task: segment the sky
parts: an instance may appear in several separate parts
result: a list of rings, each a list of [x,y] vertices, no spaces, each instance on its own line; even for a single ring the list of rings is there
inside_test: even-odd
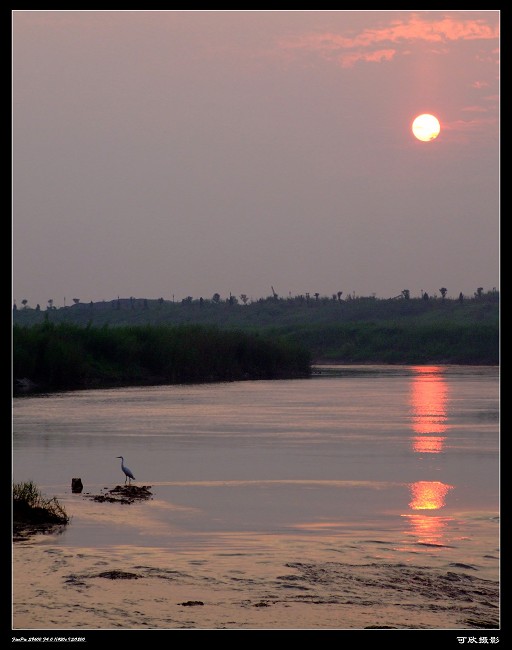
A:
[[[247,295],[251,301],[277,293],[283,297],[309,294],[395,297],[408,288],[412,297],[446,288],[448,298],[499,288],[500,190],[500,11],[153,10],[12,10],[12,300],[19,306],[58,306],[128,297],[173,300]],[[410,129],[415,116],[424,113],[436,115],[442,127],[438,137],[428,143],[416,139]]]

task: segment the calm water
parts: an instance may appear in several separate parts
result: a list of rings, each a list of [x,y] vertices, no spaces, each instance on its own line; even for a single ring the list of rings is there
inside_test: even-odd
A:
[[[266,536],[300,535],[312,544],[329,536],[329,544],[355,535],[362,539],[393,540],[395,551],[406,554],[427,549],[430,558],[457,551],[457,557],[496,577],[498,570],[499,451],[499,375],[496,367],[456,367],[396,366],[322,367],[322,372],[307,380],[266,381],[203,385],[112,389],[18,398],[13,399],[13,481],[33,480],[47,496],[57,496],[73,519],[62,535],[42,539],[41,544],[105,547],[118,544],[192,549],[224,540],[233,551]],[[137,484],[152,486],[153,500],[141,505],[98,504],[85,497],[124,482],[119,455],[134,472]],[[80,477],[85,487],[82,495],[71,494],[71,478]]]

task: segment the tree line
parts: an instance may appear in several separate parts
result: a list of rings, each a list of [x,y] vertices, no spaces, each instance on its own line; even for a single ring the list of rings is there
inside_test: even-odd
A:
[[[210,303],[217,305],[224,303],[231,305],[243,304],[249,305],[255,302],[262,302],[270,300],[300,303],[313,301],[320,302],[349,302],[353,300],[395,300],[399,299],[408,300],[412,299],[410,289],[404,289],[397,295],[391,298],[376,298],[375,294],[368,296],[359,296],[354,292],[344,295],[344,291],[338,291],[329,295],[323,295],[318,292],[301,294],[293,296],[290,294],[286,297],[281,296],[271,287],[272,295],[254,300],[250,299],[248,295],[243,293],[238,298],[230,292],[228,297],[223,298],[220,293],[215,292],[210,299],[199,297],[187,296],[179,301],[184,305],[189,305],[195,302],[201,306]],[[115,309],[127,308],[134,309],[148,309],[151,304],[163,305],[170,302],[175,303],[174,295],[171,300],[166,300],[162,297],[152,300],[145,298],[137,298],[131,296],[127,298],[119,298],[108,301],[82,303],[80,298],[72,298],[73,306],[87,306],[91,308],[104,308],[109,306]],[[456,299],[460,304],[465,300],[499,299],[499,293],[495,287],[485,293],[483,287],[478,287],[472,296],[465,296],[461,291]],[[420,293],[421,300],[438,299],[438,294],[434,292],[430,294],[421,288]],[[447,295],[448,291],[447,287],[440,287],[439,293],[443,301],[448,300]],[[48,299],[46,309],[48,311],[59,309],[54,304],[54,299]],[[32,309],[29,305],[29,301],[24,298],[21,302],[23,310]],[[43,311],[38,302],[33,309],[37,311]],[[13,311],[17,311],[18,307],[15,300],[13,306]]]

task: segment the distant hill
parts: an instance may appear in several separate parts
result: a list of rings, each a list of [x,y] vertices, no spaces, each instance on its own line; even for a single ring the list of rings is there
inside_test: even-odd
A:
[[[323,297],[319,295],[284,298],[273,296],[244,304],[234,297],[222,300],[217,296],[210,300],[188,298],[180,302],[153,299],[125,298],[106,302],[76,303],[69,307],[46,309],[19,308],[12,311],[12,324],[27,327],[47,321],[97,327],[197,324],[217,327],[223,329],[259,332],[284,338],[307,347],[316,361],[327,360],[350,362],[407,362],[482,363],[497,364],[499,360],[499,325],[500,321],[499,292],[493,291],[458,300],[436,297],[408,298],[404,295],[391,299],[368,297]]]

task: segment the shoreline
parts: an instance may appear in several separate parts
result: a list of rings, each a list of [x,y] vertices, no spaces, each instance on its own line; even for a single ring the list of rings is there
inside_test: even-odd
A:
[[[397,368],[404,366],[425,367],[433,366],[446,368],[455,367],[500,368],[501,364],[477,363],[461,363],[430,361],[432,362],[398,362],[394,363],[373,361],[357,362],[350,362],[333,359],[317,359],[311,362],[311,374],[274,378],[246,377],[229,380],[206,380],[191,382],[170,382],[166,379],[147,379],[136,381],[95,383],[94,385],[53,389],[48,387],[44,388],[27,378],[14,379],[12,386],[12,397],[19,397],[23,396],[73,392],[88,390],[106,390],[118,388],[172,386],[233,383],[242,383],[248,381],[277,381],[293,379],[309,379],[319,374],[314,368],[330,366],[328,367],[366,368],[376,366],[382,367]]]
[[[384,561],[337,561],[333,559],[310,559],[292,547],[274,556],[256,551],[233,555],[206,548],[202,551],[176,553],[168,549],[106,548],[68,548],[21,541],[13,551],[13,569],[16,577],[13,604],[13,630],[47,629],[88,630],[110,630],[245,629],[358,630],[382,628],[401,630],[499,630],[499,583],[479,578],[469,566],[462,563],[443,569],[417,564]]]

